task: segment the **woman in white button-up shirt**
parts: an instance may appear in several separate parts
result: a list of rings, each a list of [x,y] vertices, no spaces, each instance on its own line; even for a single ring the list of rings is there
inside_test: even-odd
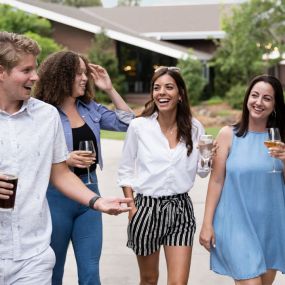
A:
[[[185,83],[177,67],[160,67],[155,71],[151,83],[151,99],[146,105],[142,115],[131,122],[126,137],[119,169],[119,184],[123,189],[125,196],[133,198],[135,193],[135,203],[131,203],[132,209],[129,214],[128,237],[127,246],[133,249],[137,257],[140,273],[140,284],[157,284],[159,272],[159,256],[160,246],[164,247],[168,271],[168,284],[187,284],[189,274],[193,241],[196,226],[192,202],[187,192],[192,188],[197,173],[202,177],[206,176],[208,172],[203,172],[198,168],[199,154],[197,147],[199,136],[204,133],[203,126],[192,116],[188,100]]]

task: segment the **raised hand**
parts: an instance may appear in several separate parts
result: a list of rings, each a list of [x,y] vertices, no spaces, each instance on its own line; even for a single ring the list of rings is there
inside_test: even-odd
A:
[[[91,75],[93,79],[95,84],[99,89],[107,92],[107,91],[112,89],[113,88],[111,80],[108,73],[107,73],[106,69],[99,65],[97,65],[90,63],[89,66],[91,70]]]

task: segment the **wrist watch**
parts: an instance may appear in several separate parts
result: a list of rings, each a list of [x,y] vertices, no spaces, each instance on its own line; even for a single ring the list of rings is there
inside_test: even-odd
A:
[[[101,198],[101,196],[97,195],[93,197],[92,197],[89,202],[88,204],[90,209],[95,210],[94,208],[94,204],[95,204],[97,200]]]

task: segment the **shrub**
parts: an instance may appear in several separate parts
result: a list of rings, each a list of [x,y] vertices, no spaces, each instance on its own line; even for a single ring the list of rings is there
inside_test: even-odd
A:
[[[38,57],[38,63],[40,64],[46,57],[52,53],[59,51],[63,49],[63,47],[56,43],[53,39],[41,36],[32,32],[29,32],[25,33],[26,36],[34,40],[39,44],[41,48],[41,52],[39,56]]]
[[[194,57],[193,52],[192,50],[189,50],[189,55],[187,59],[180,59],[178,62],[178,66],[181,70],[181,74],[184,79],[186,85],[187,91],[189,98],[191,106],[192,105],[198,104],[201,100],[202,95],[204,88],[206,84],[206,79],[204,78],[203,71],[203,67],[204,69],[202,62]]]
[[[242,109],[243,102],[246,88],[247,88],[247,86],[240,83],[238,83],[238,84],[234,86],[227,92],[226,93],[226,99],[227,101],[230,105],[231,106],[236,109]]]

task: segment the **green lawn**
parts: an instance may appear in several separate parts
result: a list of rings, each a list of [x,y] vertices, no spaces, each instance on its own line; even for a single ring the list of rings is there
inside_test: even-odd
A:
[[[125,132],[121,132],[109,131],[101,130],[101,138],[107,139],[120,140],[124,140],[125,136]]]
[[[124,140],[125,136],[125,133],[123,132],[119,132],[109,131],[101,130],[101,138],[107,139],[120,140]],[[208,134],[212,134],[215,138],[220,128],[216,127],[212,127],[210,128],[206,128],[206,133]]]
[[[206,134],[210,134],[214,136],[215,137],[216,137],[220,129],[220,127],[209,127],[211,128],[207,128],[205,129],[206,133]]]

